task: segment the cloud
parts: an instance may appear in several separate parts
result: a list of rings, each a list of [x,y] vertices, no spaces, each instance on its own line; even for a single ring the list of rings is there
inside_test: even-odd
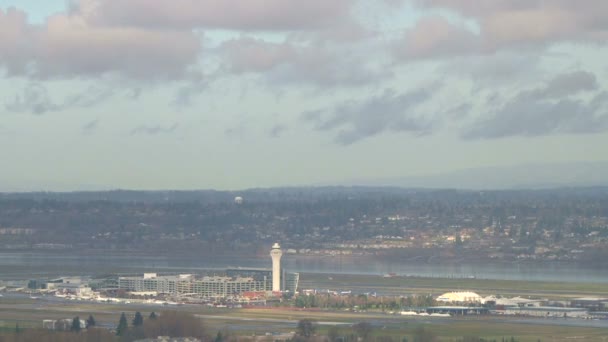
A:
[[[19,113],[30,113],[39,115],[49,112],[55,112],[73,108],[88,108],[104,101],[114,95],[114,89],[105,87],[92,86],[79,93],[72,94],[68,96],[60,103],[56,103],[51,99],[46,87],[39,83],[29,83],[23,90],[22,94],[16,95],[14,99],[5,105],[6,110]]]
[[[147,79],[151,78],[166,79],[183,78],[187,73],[187,67],[197,62],[201,44],[200,39],[191,32],[171,31],[156,31],[125,27],[95,27],[77,18],[59,15],[51,18],[47,24],[47,29],[42,36],[43,43],[37,63],[37,73],[41,76],[58,74],[65,75],[97,75],[115,72],[137,79]]]
[[[169,134],[174,132],[179,126],[177,123],[175,123],[169,126],[156,125],[154,126],[142,125],[137,127],[132,130],[130,134],[133,135],[145,134],[150,135]]]
[[[181,29],[204,28],[238,30],[283,31],[313,29],[334,26],[338,22],[349,17],[356,0],[319,0],[297,1],[271,0],[175,0],[171,1],[161,0],[79,0],[72,3],[73,11],[86,14],[90,21],[100,25],[124,26]]]
[[[219,49],[224,61],[227,71],[234,74],[255,73],[263,74],[270,83],[298,85],[305,84],[329,87],[338,85],[345,86],[352,86],[367,85],[375,81],[392,77],[392,72],[376,61],[369,62],[374,53],[373,49],[366,48],[365,44],[358,45],[346,44],[299,44],[289,41],[277,43],[247,37],[243,37],[225,42]]]
[[[47,112],[57,111],[61,109],[61,106],[54,103],[50,98],[47,90],[42,84],[29,84],[24,89],[22,94],[16,95],[13,101],[5,105],[6,110],[13,112],[21,113],[28,112],[34,114],[43,114]]]
[[[31,55],[31,47],[32,35],[34,28],[27,24],[27,16],[25,12],[18,10],[14,8],[10,8],[6,11],[0,8],[0,67],[4,66],[9,72],[17,74],[24,73],[27,66],[27,59],[23,57]]]
[[[135,79],[181,79],[190,72],[190,68],[198,62],[201,48],[201,38],[191,31],[165,30],[151,30],[130,26],[97,26],[89,22],[87,18],[77,13],[69,15],[59,14],[49,17],[44,25],[30,25],[24,12],[14,9],[3,12],[0,8],[0,65],[10,75],[20,75],[39,79],[56,78],[94,77],[109,74],[115,74]]]
[[[501,106],[489,118],[482,118],[464,132],[463,137],[467,139],[489,139],[513,136],[523,136],[530,137],[554,134],[584,134],[595,133],[608,130],[608,93],[602,92],[593,95],[588,102],[576,96],[581,95],[587,95],[598,88],[594,74],[580,71],[558,76],[547,82],[544,86],[529,90],[521,91]]]
[[[98,127],[99,123],[99,119],[95,119],[93,120],[88,122],[83,125],[82,128],[83,133],[88,134],[90,134],[95,131]]]
[[[542,56],[537,54],[525,53],[521,51],[515,52],[504,52],[488,55],[462,56],[453,58],[438,69],[443,73],[449,75],[469,77],[482,87],[492,84],[505,84],[535,82],[542,73],[539,67]]]
[[[93,106],[104,101],[109,98],[115,94],[115,89],[110,87],[90,86],[82,92],[70,95],[64,101],[62,108],[72,107],[85,108]]]
[[[395,43],[394,53],[398,58],[408,59],[431,58],[458,55],[465,55],[478,53],[480,49],[479,37],[468,29],[464,27],[457,26],[451,23],[446,19],[440,16],[432,16],[421,19],[413,28],[406,31],[402,39]]]
[[[451,107],[447,109],[444,113],[446,118],[451,119],[458,120],[466,118],[469,115],[473,108],[473,104],[466,102],[468,103],[462,103]]]
[[[280,124],[276,124],[270,129],[269,133],[270,137],[274,138],[278,138],[285,132],[289,129],[286,125]]]
[[[542,1],[538,0],[498,0],[488,1],[466,0],[414,0],[415,5],[423,8],[446,9],[461,15],[465,18],[474,20],[479,28],[479,42],[484,52],[493,52],[504,48],[521,47],[536,47],[556,42],[573,41],[579,42],[584,41],[605,43],[608,36],[608,23],[605,19],[608,15],[608,3],[603,0],[588,0],[583,2],[567,0]],[[429,44],[434,45],[445,39],[445,35],[454,36],[450,27],[444,26],[443,35],[435,33],[431,36]]]
[[[281,0],[203,0],[199,1],[187,0],[166,1],[162,0],[73,0],[68,11],[49,16],[44,24],[36,25],[28,23],[26,12],[15,9],[0,10],[0,66],[9,76],[25,76],[39,81],[47,79],[94,78],[109,75],[144,81],[188,80],[203,77],[202,67],[205,57],[202,42],[203,30],[224,29],[243,33],[276,31],[301,41],[306,40],[324,44],[328,41],[356,41],[368,36],[368,32],[356,21],[352,13],[356,0],[323,1],[319,0],[288,2]],[[260,47],[272,48],[269,44],[244,40],[226,44],[227,56],[235,70],[243,64],[243,73],[254,68],[263,72],[264,65],[244,65],[249,63],[241,52],[251,51],[260,64],[272,56],[261,56]],[[309,62],[311,72],[315,68],[312,49],[308,52],[296,50],[288,58],[297,58],[291,65],[300,65],[299,71]],[[297,71],[285,70],[280,77],[291,79]],[[333,58],[334,52],[324,52],[320,59]],[[344,78],[348,73],[337,75],[335,70],[328,78]],[[278,61],[270,61],[267,68],[277,65]]]
[[[171,104],[178,108],[183,108],[191,106],[193,103],[193,99],[204,91],[208,87],[210,79],[200,80],[194,80],[190,83],[182,86],[177,89],[175,96]]]
[[[589,72],[581,71],[571,72],[573,73],[562,74],[557,76],[551,80],[545,87],[531,93],[531,96],[542,98],[560,98],[566,96],[575,95],[582,92],[586,92],[598,89],[598,84],[595,75]]]
[[[144,90],[140,87],[133,87],[128,90],[126,96],[128,99],[135,100],[139,99],[143,91]]]
[[[432,122],[415,111],[418,106],[428,101],[432,95],[432,90],[423,88],[404,93],[398,93],[393,90],[386,90],[383,94],[371,98],[365,101],[349,101],[341,104],[329,111],[313,111],[304,113],[300,116],[303,121],[312,123],[317,131],[330,131],[335,133],[335,142],[342,145],[349,145],[388,131],[395,132],[408,132],[418,135],[428,134],[432,127]]]
[[[230,40],[222,44],[220,51],[223,55],[231,72],[235,73],[258,72],[268,71],[283,64],[289,63],[297,54],[296,48],[288,43],[272,43],[259,39],[248,37],[242,37],[242,38]]]
[[[238,142],[242,142],[250,138],[251,130],[250,130],[253,122],[245,116],[240,118],[236,123],[232,124],[225,129],[224,130],[224,135],[232,141]]]

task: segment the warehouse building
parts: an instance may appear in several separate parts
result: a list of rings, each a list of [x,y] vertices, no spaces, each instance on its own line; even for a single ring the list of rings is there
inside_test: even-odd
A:
[[[437,302],[450,303],[479,303],[483,304],[484,300],[481,296],[476,293],[468,291],[464,291],[462,292],[451,292],[445,293],[440,296],[436,299]]]
[[[589,316],[587,309],[575,308],[549,307],[507,307],[502,310],[495,310],[494,313],[507,315],[526,316],[538,317],[557,318],[585,318]]]
[[[583,308],[587,309],[591,311],[605,311],[608,307],[608,298],[585,297],[587,298],[578,298],[571,300],[570,306],[577,308]]]

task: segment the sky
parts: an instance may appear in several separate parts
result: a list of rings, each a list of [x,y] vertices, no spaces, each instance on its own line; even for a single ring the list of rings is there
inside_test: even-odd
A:
[[[568,0],[300,0],[0,0],[0,191],[33,190],[146,189],[228,189],[344,183],[350,180],[398,178],[450,172],[470,168],[511,166],[532,163],[596,162],[608,160],[608,2],[601,0],[574,1]]]

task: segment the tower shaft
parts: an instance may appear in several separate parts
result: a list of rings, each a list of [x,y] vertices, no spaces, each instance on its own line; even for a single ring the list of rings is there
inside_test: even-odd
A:
[[[282,252],[278,243],[275,243],[272,247],[270,254],[272,261],[272,291],[277,292],[281,291],[281,262]]]

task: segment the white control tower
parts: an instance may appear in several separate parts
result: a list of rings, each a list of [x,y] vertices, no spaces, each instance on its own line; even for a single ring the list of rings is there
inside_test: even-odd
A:
[[[270,255],[272,259],[272,290],[277,292],[281,290],[281,268],[280,261],[282,256],[282,252],[278,243],[275,243],[272,247],[271,252],[270,250]]]

